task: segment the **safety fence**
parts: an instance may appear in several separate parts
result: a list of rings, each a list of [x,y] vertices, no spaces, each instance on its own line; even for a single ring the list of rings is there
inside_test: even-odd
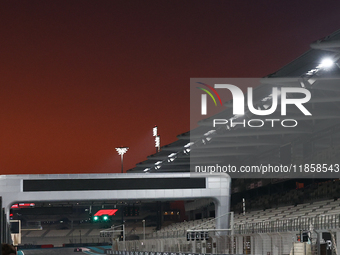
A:
[[[195,241],[189,241],[185,238],[181,239],[164,239],[150,240],[145,242],[138,240],[122,242],[113,245],[113,249],[107,249],[106,254],[127,255],[181,255],[216,254],[248,254],[261,255],[265,254],[276,255],[292,254],[293,250],[295,254],[321,254],[316,252],[310,253],[315,249],[317,237],[315,233],[308,244],[300,242],[297,239],[301,232],[286,233],[262,233],[246,235],[224,236],[214,236],[209,239],[211,240]],[[306,251],[306,253],[299,253],[302,251]]]
[[[189,240],[186,238],[170,238],[146,240],[145,241],[141,240],[125,241],[114,242],[113,247],[115,248],[112,250],[125,251],[140,252],[144,251],[153,252],[182,253],[192,253],[203,254],[207,253],[212,254],[231,254],[235,251],[231,236],[226,235],[222,236],[212,234],[206,239]]]
[[[114,251],[107,249],[106,251],[105,249],[105,254],[125,255],[200,255],[200,253],[185,253],[161,252],[137,252],[119,251]],[[214,254],[213,254],[211,255],[216,255]],[[239,255],[237,254],[236,254],[234,255]]]

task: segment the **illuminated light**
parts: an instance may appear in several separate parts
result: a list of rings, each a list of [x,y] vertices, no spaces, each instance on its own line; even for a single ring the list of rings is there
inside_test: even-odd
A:
[[[273,95],[271,94],[269,94],[269,95],[261,100],[263,102],[267,102],[265,101],[271,100]]]
[[[125,172],[122,170],[124,170],[123,163],[123,157],[124,155],[128,150],[130,148],[126,147],[117,147],[119,148],[115,148],[118,153],[121,157],[121,173]]]
[[[120,148],[115,148],[118,154],[122,156],[123,155],[127,152],[129,148],[127,147],[118,147]]]
[[[94,216],[93,219],[94,221],[98,221],[99,217],[98,216]]]
[[[168,155],[168,161],[169,163],[175,160],[175,159],[177,155],[177,153],[170,153],[172,154]]]
[[[96,216],[101,216],[106,215],[110,216],[115,215],[115,213],[119,210],[117,209],[102,209],[104,210],[100,210],[95,214],[93,215]]]
[[[160,147],[160,136],[156,136],[155,139],[155,147]]]
[[[106,221],[110,218],[106,215],[104,217],[103,215],[103,220]]]
[[[157,131],[157,127],[156,125],[153,129],[153,136],[157,136],[158,130]]]
[[[319,66],[320,67],[326,69],[330,68],[334,65],[334,61],[333,60],[329,58],[326,58],[322,60]]]
[[[155,142],[156,152],[160,152],[160,136],[158,134],[158,130],[156,125],[153,129],[153,135],[155,138]]]
[[[162,163],[162,161],[158,161],[154,164],[157,165],[158,165]]]
[[[216,132],[216,130],[211,130],[207,132],[203,135],[206,136],[207,136]]]
[[[189,147],[194,144],[194,142],[190,142],[188,143],[184,146],[185,148]]]
[[[146,168],[142,171],[146,172],[150,170],[150,168]]]
[[[13,209],[17,208],[21,208],[34,207],[35,205],[35,203],[20,203],[18,204],[13,204],[11,207],[12,209],[15,208]]]

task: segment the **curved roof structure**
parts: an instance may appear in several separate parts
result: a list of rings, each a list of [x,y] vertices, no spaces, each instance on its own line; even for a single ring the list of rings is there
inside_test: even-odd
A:
[[[248,165],[261,164],[299,164],[309,162],[332,163],[340,153],[340,52],[340,30],[324,38],[312,43],[310,50],[276,72],[259,80],[259,84],[254,84],[253,100],[255,109],[267,109],[272,103],[272,88],[277,87],[281,89],[285,87],[302,88],[307,89],[312,95],[310,100],[304,105],[313,115],[303,115],[297,107],[287,108],[287,118],[297,120],[299,125],[291,129],[280,126],[273,128],[271,126],[258,128],[224,125],[220,125],[212,128],[212,119],[219,119],[236,120],[240,122],[256,118],[265,121],[269,116],[255,116],[248,109],[243,116],[233,115],[232,100],[224,103],[227,108],[218,114],[199,122],[199,127],[178,136],[178,141],[163,147],[161,151],[153,155],[149,156],[147,160],[136,165],[136,167],[128,172],[177,172],[190,171],[190,159],[197,164],[232,164],[237,165],[244,164]],[[271,115],[269,119],[278,119],[282,117],[279,108]],[[333,158],[323,159],[322,155],[328,155],[330,150],[333,154]],[[289,99],[299,98],[299,95],[287,93]]]

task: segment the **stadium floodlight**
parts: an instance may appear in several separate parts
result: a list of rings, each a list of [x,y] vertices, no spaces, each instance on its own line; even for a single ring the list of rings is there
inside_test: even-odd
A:
[[[118,147],[120,148],[116,148],[116,152],[117,151],[119,155],[122,155],[126,153],[129,148],[127,147]]]
[[[183,150],[184,154],[188,155],[191,150],[190,148],[187,148]],[[205,140],[201,140],[204,141],[204,145],[205,144]]]
[[[160,150],[160,136],[156,136],[155,139],[155,146],[157,150],[158,153]]]
[[[194,144],[194,142],[190,142],[188,143],[183,147],[187,148]]]
[[[124,155],[128,150],[130,148],[126,147],[117,147],[119,148],[115,148],[118,153],[121,157],[121,173],[123,173],[123,157]]]
[[[334,61],[330,58],[324,58],[321,62],[319,66],[320,67],[325,69],[329,69],[330,68],[335,64]]]
[[[153,136],[155,137],[155,141],[156,153],[160,151],[160,136],[158,134],[158,128],[156,125],[153,129]]]
[[[158,129],[156,125],[153,129],[153,136],[157,136],[158,130],[156,129]]]

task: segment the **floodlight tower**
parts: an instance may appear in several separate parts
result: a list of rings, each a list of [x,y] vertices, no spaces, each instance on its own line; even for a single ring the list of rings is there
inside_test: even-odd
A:
[[[153,129],[153,136],[155,137],[155,141],[156,153],[160,151],[160,136],[158,134],[158,129],[156,125]]]
[[[123,155],[127,152],[129,148],[127,147],[117,147],[119,148],[115,148],[118,153],[121,157],[121,173],[123,173]]]

